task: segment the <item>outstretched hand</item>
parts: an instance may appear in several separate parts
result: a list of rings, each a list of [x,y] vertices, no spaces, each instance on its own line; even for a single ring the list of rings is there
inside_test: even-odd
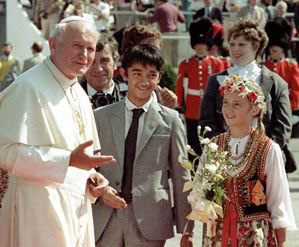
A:
[[[125,200],[119,196],[118,197],[117,192],[113,187],[109,186],[108,185],[104,192],[102,196],[102,200],[105,205],[109,207],[120,209],[121,208],[126,208],[127,206],[127,204]]]
[[[108,156],[100,155],[100,153],[99,153],[95,155],[89,155],[85,150],[94,143],[90,140],[80,145],[72,151],[70,158],[69,166],[73,166],[79,168],[79,169],[88,170],[102,166],[111,163],[115,163],[116,161],[113,156]]]
[[[107,187],[109,183],[109,182],[102,174],[98,173],[94,173],[92,174],[91,174],[88,180],[88,184],[90,192],[90,194],[94,197],[98,197],[102,196],[102,195]]]

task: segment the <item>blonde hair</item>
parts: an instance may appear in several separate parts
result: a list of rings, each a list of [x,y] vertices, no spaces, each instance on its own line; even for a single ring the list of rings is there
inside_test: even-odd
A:
[[[254,107],[258,107],[259,109],[259,110],[258,114],[254,117],[252,121],[252,125],[254,125],[254,121],[256,121],[255,119],[257,118],[257,126],[251,126],[255,128],[254,133],[254,139],[258,139],[261,136],[265,135],[265,128],[263,122],[263,117],[266,111],[266,103],[265,101],[263,102],[254,103],[250,102],[253,108]],[[260,86],[256,83],[250,81],[251,87],[254,88],[255,93],[259,96],[265,97]]]
[[[251,124],[254,125],[254,121],[258,120],[257,121],[257,126],[251,126],[255,128],[254,138],[257,138],[265,134],[265,128],[262,121],[263,120],[263,116],[266,111],[266,104],[263,92],[260,86],[256,83],[245,79],[237,75],[234,75],[226,79],[224,83],[223,82],[219,89],[221,95],[224,96],[228,92],[233,93],[239,93],[237,94],[248,100],[252,107],[257,107],[259,110],[258,115],[254,116],[253,120]]]

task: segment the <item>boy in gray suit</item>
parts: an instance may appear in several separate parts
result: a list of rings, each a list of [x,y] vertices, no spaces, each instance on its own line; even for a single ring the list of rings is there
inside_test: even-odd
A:
[[[185,130],[177,112],[159,104],[154,96],[153,91],[157,85],[161,76],[164,62],[158,49],[150,45],[140,45],[129,49],[123,56],[121,72],[122,77],[128,81],[128,94],[122,101],[96,110],[95,115],[99,135],[102,146],[101,154],[108,154],[117,157],[117,164],[98,170],[109,180],[110,185],[93,208],[96,245],[105,247],[142,246],[149,247],[164,246],[166,240],[174,236],[173,228],[174,222],[178,233],[182,233],[187,222],[186,216],[192,211],[187,201],[187,194],[182,192],[184,183],[190,179],[190,175],[179,163],[179,155],[187,157],[185,149],[186,143]],[[193,225],[190,221],[182,237],[181,246],[192,246],[192,235]],[[169,178],[171,178],[173,185],[172,195],[174,203],[174,211],[172,210],[169,183]]]

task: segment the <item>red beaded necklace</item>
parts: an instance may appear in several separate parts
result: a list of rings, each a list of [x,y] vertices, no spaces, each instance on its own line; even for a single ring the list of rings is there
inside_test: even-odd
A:
[[[225,148],[228,152],[228,160],[238,161],[235,163],[229,162],[228,167],[229,170],[236,170],[240,168],[241,164],[245,164],[243,163],[250,157],[251,149],[252,145],[254,141],[254,133],[253,129],[251,129],[249,135],[250,133],[250,136],[246,143],[244,151],[239,155],[233,156],[232,157],[231,149],[229,143],[229,142],[231,138],[229,130],[227,133],[228,133],[227,137],[225,141]]]

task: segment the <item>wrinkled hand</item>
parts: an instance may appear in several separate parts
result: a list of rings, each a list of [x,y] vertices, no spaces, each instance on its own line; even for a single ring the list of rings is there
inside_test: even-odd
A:
[[[97,155],[90,155],[85,152],[85,149],[93,144],[93,141],[88,141],[82,144],[81,144],[75,149],[71,153],[69,165],[72,166],[85,170],[90,170],[90,169],[99,167],[110,163],[114,163],[117,161],[112,157],[114,156],[101,156],[99,152]]]
[[[187,235],[184,235],[183,233],[180,243],[180,247],[193,247],[193,240],[191,236]]]
[[[161,98],[163,105],[164,105],[170,108],[175,109],[176,105],[177,107],[178,98],[176,94],[167,88],[165,86],[163,89],[159,86],[157,86],[157,89],[161,97]]]
[[[102,196],[102,200],[105,205],[109,207],[120,209],[121,208],[126,208],[127,206],[125,200],[117,195],[117,191],[115,189],[110,186],[108,186],[105,190]]]
[[[88,180],[88,184],[90,192],[90,194],[94,197],[98,197],[102,196],[103,193],[107,187],[109,183],[109,182],[102,174],[98,173],[93,173],[95,174],[91,174]],[[94,181],[96,185],[94,185],[92,181]]]

